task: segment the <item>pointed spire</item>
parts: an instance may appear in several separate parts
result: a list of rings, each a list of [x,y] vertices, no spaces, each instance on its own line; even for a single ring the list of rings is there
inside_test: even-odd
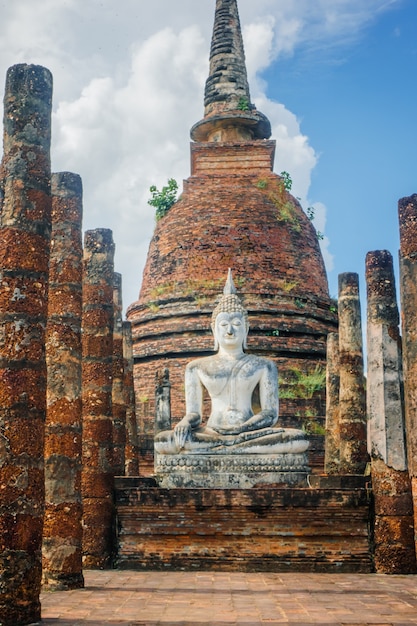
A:
[[[239,106],[251,109],[249,85],[248,83],[243,42],[237,4],[237,0],[217,0],[210,56],[210,70],[205,89],[205,115],[224,110],[236,110]]]
[[[237,4],[237,0],[216,0],[216,8],[210,56],[210,70],[205,89],[205,118],[193,126],[191,133],[192,139],[198,141],[237,141],[269,138],[271,133],[270,123],[264,115],[256,110],[255,106],[251,103],[242,35]]]
[[[235,287],[232,275],[232,271],[230,267],[228,270],[228,274],[227,278],[223,292],[224,295],[229,295],[238,293],[237,292],[236,287]]]

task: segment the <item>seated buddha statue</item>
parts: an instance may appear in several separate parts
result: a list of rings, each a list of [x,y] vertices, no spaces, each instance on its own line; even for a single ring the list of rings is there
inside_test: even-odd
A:
[[[215,355],[193,360],[187,365],[185,375],[186,414],[172,430],[158,433],[155,438],[155,450],[160,454],[228,454],[251,453],[268,454],[301,453],[307,450],[309,444],[304,432],[297,429],[275,427],[278,420],[278,372],[274,363],[265,358],[244,352],[249,326],[247,313],[236,293],[230,270],[223,294],[212,315],[212,329],[215,341]],[[211,412],[204,426],[203,421],[203,388],[207,389],[211,402]],[[253,393],[258,386],[261,411],[254,413],[252,406]]]

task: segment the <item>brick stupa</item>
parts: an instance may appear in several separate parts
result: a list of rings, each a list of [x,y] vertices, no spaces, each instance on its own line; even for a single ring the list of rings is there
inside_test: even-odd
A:
[[[127,317],[133,326],[137,411],[141,445],[141,474],[152,473],[155,402],[155,379],[158,372],[169,369],[172,399],[172,425],[184,415],[184,367],[189,360],[213,352],[213,340],[210,328],[210,316],[226,279],[228,268],[232,268],[235,282],[249,312],[250,328],[247,350],[276,360],[282,381],[295,370],[308,372],[325,363],[327,333],[336,330],[337,320],[329,295],[326,273],[315,229],[298,202],[286,189],[283,178],[273,173],[275,142],[270,140],[271,128],[268,119],[254,107],[250,97],[241,30],[236,0],[217,0],[210,58],[210,73],[206,83],[204,118],[191,128],[191,176],[185,181],[182,195],[165,216],[158,221],[150,245],[138,301],[129,306]],[[300,427],[300,399],[281,400],[280,424]]]

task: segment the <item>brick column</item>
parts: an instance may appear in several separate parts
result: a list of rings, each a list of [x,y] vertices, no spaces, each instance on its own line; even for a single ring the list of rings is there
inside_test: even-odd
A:
[[[114,289],[113,294],[114,316],[113,347],[113,370],[112,393],[113,435],[113,454],[114,474],[118,476],[124,475],[125,471],[126,420],[126,409],[124,389],[124,370],[123,347],[122,293],[122,276],[118,273],[114,273]]]
[[[372,478],[375,506],[375,566],[377,572],[391,574],[415,573],[416,569],[413,523],[413,509],[410,478],[408,474],[403,410],[401,342],[399,332],[399,321],[392,256],[388,251],[369,252],[366,258],[366,273],[368,302],[367,315],[367,409],[369,424]]]
[[[408,466],[412,484],[414,507],[415,540],[417,545],[417,318],[416,314],[417,308],[417,194],[399,199],[400,249],[400,279],[401,313],[403,348],[405,419],[407,446]]]
[[[111,231],[106,229],[86,231],[84,241],[83,286],[82,346],[83,424],[83,468],[82,473],[83,521],[84,528],[83,541],[84,566],[104,568],[111,564],[113,549],[113,466],[112,443],[112,385],[113,363],[113,288],[114,266],[114,245]]]
[[[44,503],[44,435],[46,404],[45,330],[47,315],[48,270],[51,226],[50,165],[50,146],[52,87],[52,75],[43,67],[23,64],[11,67],[7,72],[4,106],[3,202],[0,235],[0,266],[1,278],[0,301],[0,623],[4,626],[20,626],[40,620],[41,553]]]
[[[124,374],[124,388],[126,412],[126,436],[125,459],[125,476],[137,476],[139,473],[139,455],[137,425],[135,396],[134,385],[133,362],[133,349],[132,326],[130,322],[125,321],[122,326],[123,338]]]
[[[325,449],[325,457],[324,468],[326,474],[339,474],[340,462],[340,434],[339,411],[340,371],[339,344],[339,335],[336,333],[329,333],[327,337],[327,357],[326,380],[326,426]]]
[[[64,589],[80,588],[84,586],[82,570],[82,538],[81,465],[82,457],[81,372],[82,261],[82,182],[78,175],[67,172],[52,174],[52,226],[48,315],[46,338],[46,352],[48,379],[45,448],[45,519],[43,543],[43,583],[51,588]]]
[[[340,474],[363,474],[368,460],[367,447],[366,404],[363,368],[363,359],[362,338],[358,275],[354,273],[339,274],[339,297],[338,302],[339,324],[340,380],[339,408],[340,412]]]

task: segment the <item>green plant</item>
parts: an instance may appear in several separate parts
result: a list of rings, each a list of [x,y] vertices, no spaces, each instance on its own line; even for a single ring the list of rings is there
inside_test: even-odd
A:
[[[266,332],[267,336],[273,336],[277,337],[280,336],[280,331],[277,329],[274,330]]]
[[[280,174],[283,180],[284,187],[287,191],[291,191],[293,182],[291,177],[289,173],[286,171],[282,171]]]
[[[326,372],[324,368],[318,365],[317,365],[314,370],[307,372],[294,368],[291,370],[295,378],[295,383],[300,393],[299,397],[312,398],[314,394],[324,389],[326,382]]]
[[[306,408],[303,412],[299,411],[295,412],[296,417],[312,419],[317,417],[317,410],[315,409]]]
[[[306,307],[306,303],[301,299],[300,298],[296,298],[295,301],[295,306],[296,304],[297,308],[304,309]]]
[[[292,180],[288,172],[282,171],[280,179],[268,179],[260,178],[255,184],[258,189],[266,191],[269,201],[273,203],[277,210],[276,217],[278,221],[288,223],[292,230],[296,232],[301,232],[301,226],[294,203],[288,193],[292,186]]]
[[[175,290],[175,283],[171,282],[169,282],[157,286],[153,288],[150,292],[150,296],[152,300],[156,300],[158,298],[162,296],[166,296],[165,297],[171,293]]]
[[[299,281],[294,281],[286,280],[287,279],[279,281],[279,288],[280,288],[285,292],[289,293],[299,285]]]
[[[189,296],[198,297],[202,295],[201,291],[202,292],[211,291],[222,291],[224,281],[222,277],[219,279],[188,279],[183,289],[184,295]]]
[[[245,111],[249,111],[251,107],[250,108],[250,103],[248,99],[245,97],[241,97],[239,100],[238,104],[237,106],[238,110]]]
[[[295,232],[301,232],[301,225],[299,219],[295,213],[293,204],[289,200],[282,205],[278,207],[278,213],[277,217],[278,221],[282,221],[288,223]]]
[[[150,186],[151,197],[148,201],[148,204],[156,208],[156,220],[158,221],[167,214],[169,210],[176,201],[177,198],[178,184],[175,179],[170,178],[167,185],[162,187],[160,192],[155,185]]]
[[[313,435],[320,435],[322,436],[326,434],[326,430],[324,426],[316,421],[314,420],[307,420],[303,423],[302,428],[302,429],[306,434]]]
[[[315,211],[314,207],[310,206],[308,208],[307,206],[306,212],[307,216],[310,221],[313,221],[315,217]]]
[[[309,220],[313,222],[315,217],[315,211],[314,207],[310,206],[306,209],[307,218],[308,216]],[[317,239],[322,240],[324,239],[324,234],[321,232],[317,230],[316,231]]]
[[[280,386],[279,389],[279,399],[296,399],[297,396],[295,394],[293,389]]]
[[[299,398],[304,399],[311,399],[315,394],[324,390],[326,382],[326,372],[324,368],[319,365],[316,365],[315,369],[307,372],[297,368],[290,368],[289,372],[289,376],[283,379],[282,383],[283,387],[280,391],[280,398],[284,398],[295,399]]]
[[[199,295],[195,295],[197,296],[194,296],[194,300],[197,306],[201,308],[207,304],[208,300],[206,296]]]

